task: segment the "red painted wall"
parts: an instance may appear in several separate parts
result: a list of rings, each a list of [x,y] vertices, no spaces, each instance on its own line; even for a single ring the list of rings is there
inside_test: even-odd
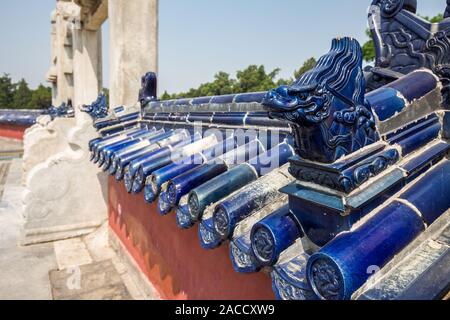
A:
[[[0,137],[16,139],[21,140],[23,140],[25,130],[29,127],[25,126],[21,126],[13,125],[0,124]]]
[[[126,192],[123,182],[116,182],[114,178],[109,177],[109,223],[111,228],[118,236],[148,278],[159,292],[163,299],[218,300],[236,300],[240,299],[257,300],[267,300],[275,298],[271,286],[270,276],[264,273],[251,274],[247,275],[235,272],[230,263],[228,244],[214,250],[206,250],[201,248],[197,234],[198,227],[187,230],[182,230],[176,226],[174,212],[165,217],[159,216],[155,205],[149,205],[144,202],[142,193],[137,195],[131,195]]]

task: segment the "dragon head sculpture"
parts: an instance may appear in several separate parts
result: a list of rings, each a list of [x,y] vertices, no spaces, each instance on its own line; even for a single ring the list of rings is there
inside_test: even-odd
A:
[[[139,101],[141,105],[142,108],[146,107],[148,103],[157,99],[157,77],[155,73],[153,72],[147,72],[141,79],[141,88],[139,92]]]
[[[331,51],[319,59],[315,67],[304,74],[290,86],[282,86],[268,92],[262,103],[268,111],[271,118],[287,121],[291,124],[295,137],[295,145],[297,153],[302,158],[325,163],[332,163],[341,157],[372,143],[379,138],[375,128],[375,121],[370,107],[365,100],[365,80],[362,67],[362,51],[358,42],[350,38],[333,39]]]

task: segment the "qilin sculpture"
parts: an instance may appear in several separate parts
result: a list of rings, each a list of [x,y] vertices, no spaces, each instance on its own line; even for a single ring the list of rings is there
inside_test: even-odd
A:
[[[282,86],[274,90],[269,91],[262,103],[269,111],[271,117],[290,122],[295,135],[296,151],[302,158],[325,163],[331,163],[348,154],[356,151],[380,139],[375,131],[375,121],[369,105],[365,101],[364,97],[365,89],[365,80],[362,68],[362,49],[356,40],[347,38],[333,40],[330,52],[320,59],[315,68],[304,74],[290,86]]]

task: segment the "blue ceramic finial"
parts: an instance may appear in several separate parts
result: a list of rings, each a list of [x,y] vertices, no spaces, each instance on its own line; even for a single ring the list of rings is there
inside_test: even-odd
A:
[[[147,72],[141,79],[141,88],[139,92],[139,102],[141,103],[141,107],[143,108],[147,106],[150,102],[156,100],[157,98],[157,78],[155,73],[153,72]]]

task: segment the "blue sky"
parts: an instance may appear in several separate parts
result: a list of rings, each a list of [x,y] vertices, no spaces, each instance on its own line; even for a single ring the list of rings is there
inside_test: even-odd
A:
[[[318,57],[329,49],[331,38],[338,36],[351,36],[362,42],[367,40],[364,31],[367,26],[366,13],[371,0],[221,0],[160,0],[159,91],[180,92],[211,80],[217,71],[225,71],[234,75],[235,71],[252,64],[264,64],[268,71],[278,67],[282,69],[279,76],[288,77],[307,59],[312,56]],[[50,62],[50,13],[55,5],[55,0],[0,0],[0,73],[10,73],[14,80],[25,78],[33,88],[44,81]],[[419,0],[419,14],[432,16],[445,10],[445,0]],[[108,86],[108,26],[107,22],[103,27],[104,39],[104,85]]]

